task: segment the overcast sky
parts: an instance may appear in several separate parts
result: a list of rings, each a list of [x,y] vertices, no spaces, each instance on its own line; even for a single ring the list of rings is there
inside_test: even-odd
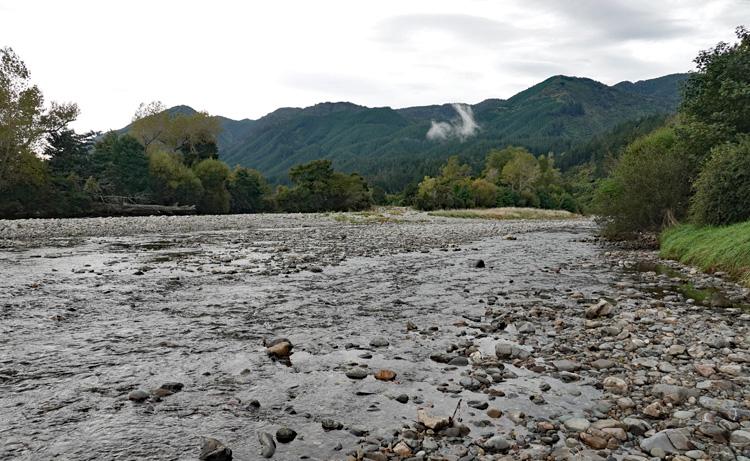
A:
[[[168,106],[183,104],[236,119],[257,118],[284,105],[302,107],[325,101],[349,101],[364,105],[401,107],[449,102],[475,103],[487,98],[506,98],[554,74],[586,76],[608,84],[691,70],[696,53],[722,40],[731,42],[735,25],[750,25],[750,0],[621,1],[600,0],[350,1],[192,1],[134,0],[120,1],[0,0],[0,47],[11,46],[26,63],[34,79],[49,100],[78,102],[82,114],[74,126],[78,130],[119,128],[128,123],[140,102],[161,100]]]

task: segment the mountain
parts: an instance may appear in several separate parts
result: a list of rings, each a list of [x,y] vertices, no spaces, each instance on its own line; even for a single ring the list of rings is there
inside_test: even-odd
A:
[[[274,181],[285,181],[288,169],[294,165],[321,158],[332,159],[337,170],[362,172],[372,183],[394,192],[427,174],[434,174],[447,156],[457,154],[478,169],[488,150],[512,144],[524,146],[538,154],[550,152],[562,154],[624,123],[655,115],[674,113],[680,101],[680,86],[688,74],[674,74],[654,79],[635,82],[623,82],[610,86],[590,79],[557,75],[506,99],[489,99],[473,105],[461,106],[470,109],[479,128],[473,133],[460,119],[456,107],[448,104],[393,109],[389,107],[370,108],[347,102],[327,102],[304,108],[281,108],[257,120],[233,120],[220,117],[224,131],[219,138],[220,158],[232,165],[239,164],[257,169]],[[432,127],[438,139],[427,139]],[[185,105],[168,110],[185,111]]]

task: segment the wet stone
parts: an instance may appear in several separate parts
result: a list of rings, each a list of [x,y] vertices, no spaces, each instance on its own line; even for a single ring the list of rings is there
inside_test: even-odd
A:
[[[271,458],[274,454],[276,450],[276,445],[270,433],[264,432],[258,433],[258,439],[261,447],[259,453],[262,457],[267,458]]]
[[[232,461],[233,458],[231,449],[227,447],[220,441],[214,438],[205,438],[202,445],[198,460],[203,461]]]
[[[343,428],[343,424],[332,419],[322,419],[321,424],[322,428],[327,431],[337,430],[341,430]]]
[[[297,434],[294,430],[284,427],[277,430],[276,435],[276,440],[281,443],[288,443],[292,441],[296,438]]]

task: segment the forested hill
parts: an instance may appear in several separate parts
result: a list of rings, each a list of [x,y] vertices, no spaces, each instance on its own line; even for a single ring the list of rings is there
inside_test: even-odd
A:
[[[477,128],[472,130],[471,121],[461,121],[456,107],[450,104],[394,109],[388,107],[370,108],[346,102],[324,103],[305,108],[281,108],[257,120],[232,120],[220,116],[223,131],[219,138],[220,157],[231,165],[237,164],[258,169],[272,180],[283,181],[291,166],[322,158],[332,159],[337,169],[360,172],[374,184],[394,192],[427,174],[434,174],[447,156],[457,154],[478,167],[489,149],[511,144],[523,146],[538,154],[551,151],[560,155],[626,122],[652,115],[674,112],[680,100],[680,86],[688,74],[674,74],[654,79],[634,82],[623,82],[610,86],[585,78],[554,76],[505,100],[489,99],[470,106]],[[178,112],[193,111],[185,105],[168,110]],[[432,137],[426,136],[433,127]]]

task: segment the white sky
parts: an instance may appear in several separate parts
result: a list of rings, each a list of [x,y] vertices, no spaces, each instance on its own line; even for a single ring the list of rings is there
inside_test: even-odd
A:
[[[82,113],[74,127],[79,130],[120,128],[129,122],[139,103],[159,99],[169,106],[181,104],[236,119],[257,118],[282,106],[304,107],[323,101],[349,101],[363,105],[400,107],[451,102],[475,103],[488,98],[506,98],[554,74],[585,76],[610,84],[623,80],[639,80],[692,69],[695,54],[721,40],[733,41],[735,25],[750,25],[750,0],[472,0],[290,1],[104,0],[100,1],[0,0],[0,47],[11,46],[26,63],[48,100],[78,102]]]

